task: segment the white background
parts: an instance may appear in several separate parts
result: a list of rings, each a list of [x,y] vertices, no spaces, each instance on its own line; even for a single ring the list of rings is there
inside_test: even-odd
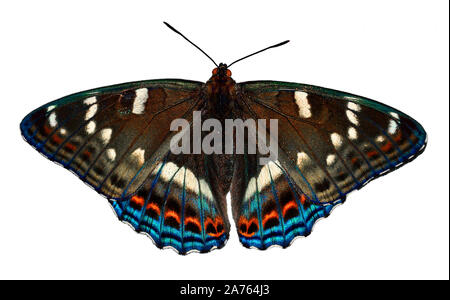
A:
[[[3,1],[0,5],[1,162],[0,231],[0,278],[49,278],[217,279],[449,279],[449,141],[449,78],[448,1],[228,1],[71,1]],[[350,195],[346,204],[337,208],[327,220],[319,222],[311,236],[295,241],[289,249],[249,250],[241,246],[234,229],[226,248],[206,254],[193,254],[183,257],[170,250],[158,250],[147,237],[135,233],[126,225],[118,221],[106,201],[69,172],[45,159],[22,140],[19,129],[20,119],[38,106],[73,92],[128,81],[162,78],[181,78],[204,81],[210,77],[213,65],[207,58],[163,25],[161,21],[167,21],[187,35],[218,61],[228,62],[274,43],[289,39],[291,43],[239,63],[232,67],[234,80],[239,81],[268,79],[314,84],[366,96],[394,106],[417,119],[429,133],[429,145],[423,155],[410,164]]]

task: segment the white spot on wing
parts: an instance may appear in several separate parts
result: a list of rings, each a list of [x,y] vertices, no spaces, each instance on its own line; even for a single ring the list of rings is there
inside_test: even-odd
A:
[[[56,119],[56,113],[54,112],[52,112],[49,116],[48,120],[51,127],[56,127],[58,123]]]
[[[394,120],[390,120],[388,127],[388,133],[392,135],[393,134],[395,134],[398,128],[398,124]],[[399,114],[395,112],[391,112],[389,113],[394,119],[399,120],[400,120]]]
[[[379,135],[375,140],[379,143],[383,143],[385,141],[385,137],[381,135]]]
[[[200,187],[201,192],[203,196],[204,197],[208,199],[213,200],[214,198],[208,184],[207,183],[204,179],[200,179],[199,181]]]
[[[186,189],[196,194],[197,196],[199,193],[199,184],[197,179],[195,175],[191,170],[186,168],[185,173],[185,185]]]
[[[337,148],[341,146],[343,141],[341,136],[337,133],[333,133],[330,135],[332,143],[333,144],[335,148]]]
[[[160,177],[163,181],[168,182],[172,179],[173,176],[178,170],[179,169],[177,165],[171,162],[167,162],[163,167],[160,174]]]
[[[96,97],[94,96],[92,97],[86,98],[83,102],[84,104],[89,105],[95,104],[97,101]]]
[[[353,127],[349,127],[348,131],[348,135],[349,139],[350,139],[354,140],[358,138],[358,134],[356,129]]]
[[[115,149],[111,148],[109,148],[106,150],[106,154],[109,160],[114,161],[116,157],[116,153]]]
[[[87,111],[85,116],[85,120],[89,120],[90,119],[96,114],[98,107],[98,105],[96,104],[92,104],[94,105],[91,105]]]
[[[173,182],[180,187],[183,187],[184,183],[185,167],[181,167],[178,172],[177,171],[172,180],[172,182]]]
[[[60,130],[60,134],[62,135],[66,135],[67,131],[65,128],[61,128]]]
[[[96,125],[95,121],[90,121],[86,126],[86,132],[89,134],[93,134],[95,131]]]
[[[346,113],[348,120],[352,123],[357,126],[359,125],[359,121],[357,116],[353,111],[349,110],[347,110]]]
[[[108,144],[111,138],[112,133],[112,129],[110,128],[106,128],[101,130],[100,135],[102,140],[105,145]]]
[[[276,163],[280,164],[279,163],[278,159],[277,161],[276,159],[275,163],[272,161],[270,161],[267,165],[270,171],[271,175],[271,176],[274,181],[283,174],[282,170],[278,166]]]
[[[244,201],[248,201],[249,199],[253,197],[257,190],[262,190],[271,185],[272,180],[274,181],[282,175],[282,171],[273,161],[269,161],[267,164],[262,167],[259,173],[257,178],[253,177],[250,180],[248,184],[244,198]]]
[[[141,166],[145,161],[144,154],[145,154],[145,150],[141,148],[136,148],[131,154],[138,162]]]
[[[56,108],[56,105],[49,105],[51,106],[47,107],[47,112],[49,112]]]
[[[276,180],[282,173],[279,167],[275,165],[275,163],[271,161],[270,160],[267,164],[262,167],[258,176],[257,181],[258,188],[261,190],[271,185],[271,180]]]
[[[310,118],[312,115],[311,111],[311,107],[307,98],[308,94],[305,92],[299,91],[295,91],[294,98],[295,96],[295,101],[299,109],[299,116],[302,118]]]
[[[392,135],[395,134],[398,128],[398,124],[394,120],[390,120],[389,122],[388,129],[388,133]]]
[[[400,119],[398,113],[394,112],[390,112],[389,114],[393,117],[398,120]]]
[[[357,111],[359,112],[361,109],[360,105],[356,103],[352,102],[348,102],[347,107],[352,110]]]
[[[297,164],[300,168],[301,167],[309,161],[309,156],[304,152],[301,152],[297,153]]]
[[[327,156],[326,161],[327,165],[329,166],[333,165],[336,161],[336,155],[332,154],[331,154]]]
[[[171,180],[181,186],[184,184],[187,189],[197,194],[200,194],[200,190],[204,198],[212,201],[214,198],[212,193],[207,182],[203,179],[198,180],[194,173],[188,169],[184,168],[185,167],[180,168],[175,164],[171,162],[168,162],[164,164],[160,163],[153,169],[152,174],[155,175],[160,171],[160,179],[166,182]]]
[[[244,201],[248,201],[249,199],[253,197],[256,192],[257,188],[257,182],[255,177],[252,177],[249,182],[245,193],[244,200]]]
[[[136,114],[140,114],[144,113],[145,109],[145,105],[147,101],[148,97],[148,92],[147,88],[140,88],[135,91],[136,95],[136,96],[133,103],[132,113]]]

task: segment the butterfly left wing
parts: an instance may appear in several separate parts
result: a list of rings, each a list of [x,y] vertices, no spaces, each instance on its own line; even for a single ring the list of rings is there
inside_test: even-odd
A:
[[[420,124],[402,112],[372,100],[342,92],[301,84],[268,81],[240,83],[241,100],[249,118],[272,119],[278,120],[278,159],[262,166],[257,165],[258,155],[237,160],[235,167],[250,175],[244,180],[238,180],[233,183],[232,191],[234,217],[241,241],[244,245],[264,249],[274,244],[288,246],[295,236],[305,236],[309,234],[315,221],[321,217],[328,215],[332,207],[343,202],[349,192],[360,188],[373,179],[393,170],[418,156],[425,149],[426,133]]]
[[[195,250],[204,252],[223,246],[228,235],[229,226],[220,204],[223,197],[211,183],[211,176],[205,176],[205,168],[199,158],[195,160],[185,156],[173,156],[170,152],[170,140],[177,132],[170,131],[171,121],[178,118],[192,119],[192,111],[200,108],[202,100],[200,94],[203,83],[190,81],[169,79],[135,82],[100,88],[74,94],[49,103],[35,110],[25,117],[20,125],[22,134],[26,141],[51,160],[72,171],[83,181],[110,200],[119,218],[131,224],[135,230],[150,235],[158,247],[172,247],[182,254]]]

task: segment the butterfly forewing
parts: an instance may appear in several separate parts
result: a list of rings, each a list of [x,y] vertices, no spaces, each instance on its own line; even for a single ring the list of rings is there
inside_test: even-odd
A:
[[[152,157],[162,145],[168,134],[171,120],[183,116],[192,110],[197,102],[201,83],[169,81],[147,81],[97,89],[72,95],[50,103],[36,110],[26,117],[21,124],[21,129],[26,140],[49,158],[72,170],[90,185],[108,197],[120,197],[133,177],[135,184],[127,192],[132,194],[143,179],[151,170],[152,161],[157,159]]]
[[[251,82],[241,84],[244,97],[250,108],[258,117],[275,118],[279,120],[279,150],[286,158],[281,164],[288,172],[300,190],[316,203],[331,203],[340,199],[344,199],[346,194],[352,190],[360,187],[370,180],[405,163],[420,154],[426,144],[426,134],[420,124],[401,112],[377,102],[364,98],[332,90],[305,85],[277,82]]]

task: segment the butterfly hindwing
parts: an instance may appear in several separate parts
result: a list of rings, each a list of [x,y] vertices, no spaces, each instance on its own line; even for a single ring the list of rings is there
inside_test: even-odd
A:
[[[261,249],[266,249],[273,245],[288,247],[296,237],[309,235],[316,221],[328,216],[333,207],[343,202],[337,201],[331,205],[314,204],[309,197],[296,182],[298,178],[292,175],[295,171],[283,166],[290,166],[290,162],[283,151],[279,153],[277,159],[263,163],[260,159],[268,155],[261,155],[259,151],[255,154],[249,154],[247,148],[244,154],[235,156],[234,173],[231,192],[233,216],[241,243],[245,246]],[[265,140],[269,140],[270,133],[267,130]],[[256,149],[260,149],[258,146],[259,138]]]
[[[316,205],[305,194],[301,192],[287,172],[281,165],[279,161],[271,161],[264,165],[258,165],[255,155],[244,155],[237,158],[236,163],[236,172],[245,171],[249,176],[244,179],[234,178],[232,187],[233,215],[237,228],[240,241],[244,246],[265,249],[273,245],[288,247],[296,237],[309,235],[316,221],[329,215],[334,206],[338,205],[342,201],[337,201],[331,205]]]
[[[178,253],[185,254],[194,251],[206,252],[216,248],[222,248],[228,238],[229,226],[228,220],[224,209],[225,195],[212,188],[210,170],[211,157],[200,155],[176,155],[169,153],[165,159],[155,165],[151,174],[135,194],[131,195],[120,201],[109,200],[120,219],[130,224],[136,231],[148,234],[159,248],[170,247],[176,249]]]

